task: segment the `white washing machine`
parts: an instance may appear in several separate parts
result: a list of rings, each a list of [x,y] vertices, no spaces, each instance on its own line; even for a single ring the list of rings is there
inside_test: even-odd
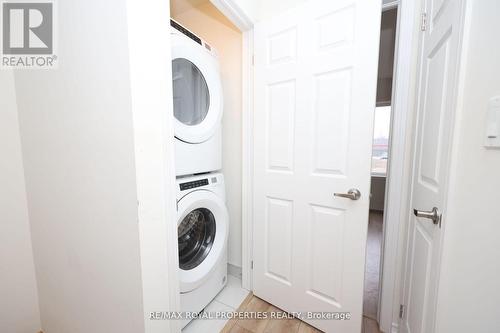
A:
[[[171,19],[172,63],[175,143],[176,165],[176,174],[179,176],[220,170],[222,166],[221,124],[223,111],[223,94],[218,61],[216,52],[211,46],[176,22]]]
[[[228,213],[225,203],[225,188],[223,175],[219,173],[208,174],[188,177],[177,178],[178,236],[180,289],[181,310],[190,313],[199,313],[210,303],[226,284],[227,280],[227,246],[229,227],[229,220]],[[188,324],[190,319],[183,320],[182,328]]]

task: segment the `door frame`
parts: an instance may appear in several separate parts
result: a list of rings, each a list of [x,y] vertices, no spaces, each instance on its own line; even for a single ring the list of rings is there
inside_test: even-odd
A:
[[[414,93],[417,77],[417,66],[420,35],[420,9],[421,0],[401,0],[397,3],[390,3],[393,9],[395,5],[398,9],[396,44],[394,63],[389,162],[386,180],[382,246],[380,268],[378,319],[380,329],[385,332],[397,332],[399,324],[399,311],[400,295],[402,286],[401,273],[404,262],[400,254],[405,252],[404,246],[406,225],[410,202],[410,192],[412,164],[413,156],[414,120],[416,112],[414,105],[415,97]],[[399,43],[402,39],[406,43]]]
[[[151,314],[158,311],[171,312],[180,312],[180,303],[177,236],[177,223],[168,223],[176,220],[177,213],[176,204],[176,193],[174,157],[174,130],[173,107],[171,62],[170,13],[169,3],[161,0],[150,0],[141,3],[131,0],[126,0],[126,8],[128,35],[131,108],[133,123],[133,132],[135,159],[135,171],[137,191],[137,220],[139,235],[142,290],[142,302],[144,326],[145,332],[156,333],[164,332],[171,333],[180,332],[180,322],[176,320],[150,320]],[[151,53],[144,53],[147,48]]]
[[[253,260],[253,196],[254,172],[253,167],[254,163],[253,156],[254,147],[253,143],[254,131],[253,125],[254,119],[254,111],[253,107],[254,99],[254,78],[253,74],[254,64],[254,33],[253,26],[248,30],[243,33],[242,66],[242,100],[243,104],[242,111],[243,112],[242,119],[242,287],[249,290],[253,290],[252,276]]]

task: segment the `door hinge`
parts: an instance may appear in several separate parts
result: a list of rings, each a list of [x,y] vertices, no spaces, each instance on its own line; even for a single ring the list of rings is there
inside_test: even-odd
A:
[[[399,318],[402,319],[404,315],[405,307],[404,305],[400,304],[399,314]]]
[[[427,29],[427,14],[428,13],[424,12],[422,13],[421,14],[421,31],[426,31]]]
[[[254,264],[253,259],[250,264],[251,267],[249,268],[253,269],[254,268]]]
[[[255,54],[252,54],[252,60],[251,58],[252,64],[253,67],[255,64]]]

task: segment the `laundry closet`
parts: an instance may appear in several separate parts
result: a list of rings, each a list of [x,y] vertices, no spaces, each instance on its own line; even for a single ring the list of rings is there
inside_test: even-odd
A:
[[[228,262],[236,267],[241,267],[241,186],[242,180],[241,176],[242,160],[241,148],[242,100],[242,61],[242,33],[208,1],[178,0],[171,0],[171,15],[173,19],[208,43],[215,51],[218,59],[223,97],[222,133],[222,171],[225,177],[227,204],[230,221],[230,228]],[[202,5],[195,6],[198,2]]]
[[[242,95],[242,33],[208,1],[172,0],[171,5],[171,28],[175,150],[175,158],[178,210],[179,274],[181,297],[181,310],[197,313],[208,307],[230,280],[231,287],[238,287],[241,302],[247,291],[241,288],[242,244],[241,227],[242,155],[241,151]],[[190,320],[184,320],[182,327],[188,324]]]

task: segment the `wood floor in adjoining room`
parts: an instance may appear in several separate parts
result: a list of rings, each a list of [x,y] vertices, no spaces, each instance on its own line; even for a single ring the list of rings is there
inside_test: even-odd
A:
[[[222,331],[224,333],[320,333],[322,332],[296,318],[290,319],[271,319],[269,314],[266,319],[232,319],[227,323]],[[283,313],[280,309],[251,294],[247,297],[237,310],[239,312],[252,312]],[[380,333],[377,322],[374,320],[363,316],[363,328],[362,333]]]
[[[379,289],[381,249],[383,234],[383,213],[379,211],[370,211],[369,218],[367,241],[365,271],[363,306],[363,315],[369,318],[376,320],[377,316],[379,299]]]

